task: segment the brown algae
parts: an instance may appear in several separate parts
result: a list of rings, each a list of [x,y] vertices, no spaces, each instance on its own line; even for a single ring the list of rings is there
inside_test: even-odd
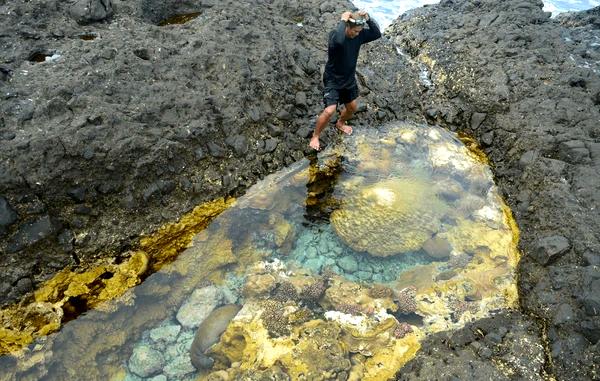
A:
[[[159,22],[157,26],[178,25],[184,24],[198,17],[201,13],[202,12],[193,12],[193,13],[177,15],[168,18]]]

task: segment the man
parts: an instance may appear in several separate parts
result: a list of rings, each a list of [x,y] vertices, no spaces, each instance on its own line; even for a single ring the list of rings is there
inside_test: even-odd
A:
[[[366,11],[361,11],[354,13],[347,11],[341,15],[341,20],[336,29],[330,32],[328,46],[328,59],[323,76],[324,88],[324,100],[325,108],[317,119],[315,130],[309,144],[310,147],[316,150],[320,150],[320,134],[329,122],[336,110],[338,103],[343,103],[345,107],[336,123],[336,128],[348,135],[352,133],[352,127],[346,124],[357,108],[358,89],[355,76],[357,59],[361,45],[375,40],[381,37],[381,33],[376,22],[370,18]],[[369,26],[368,30],[364,28],[365,24]]]

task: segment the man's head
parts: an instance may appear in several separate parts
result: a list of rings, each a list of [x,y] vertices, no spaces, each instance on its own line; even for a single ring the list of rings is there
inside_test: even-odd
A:
[[[366,19],[362,14],[361,16],[358,12],[354,12],[346,23],[346,28],[345,32],[347,37],[352,38],[356,38],[363,28],[366,23]]]

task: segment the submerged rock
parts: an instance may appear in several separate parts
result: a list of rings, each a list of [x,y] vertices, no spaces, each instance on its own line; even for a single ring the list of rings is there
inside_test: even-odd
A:
[[[208,286],[194,291],[188,300],[179,310],[176,315],[177,319],[182,326],[189,328],[198,327],[209,315],[219,303],[222,297],[219,289],[214,286]]]
[[[447,209],[447,205],[441,201],[428,182],[420,180],[394,179],[380,182],[370,186],[360,189],[355,196],[350,197],[341,208],[333,212],[331,216],[331,223],[339,237],[353,249],[359,251],[365,251],[374,256],[386,257],[419,249],[440,227],[440,220]]]
[[[164,357],[162,353],[146,345],[140,345],[134,349],[133,354],[129,361],[129,369],[135,374],[141,377],[146,377],[151,376],[159,372],[162,368],[164,364]]]
[[[227,305],[218,308],[211,312],[202,323],[198,329],[191,346],[190,353],[190,358],[193,365],[198,369],[206,369],[212,367],[214,360],[205,354],[208,349],[219,340],[220,336],[226,329],[229,323],[236,315],[240,311],[241,307],[237,305]]]
[[[443,238],[436,237],[432,237],[423,244],[423,249],[429,256],[433,258],[440,259],[448,258],[452,251],[452,247],[448,240]]]

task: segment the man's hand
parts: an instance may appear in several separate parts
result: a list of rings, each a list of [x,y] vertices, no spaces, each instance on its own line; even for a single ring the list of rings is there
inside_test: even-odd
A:
[[[348,21],[351,17],[353,12],[347,11],[343,13],[341,17],[341,20],[345,22],[349,22]]]
[[[369,20],[369,16],[367,12],[368,11],[363,10],[359,10],[361,11],[358,11],[358,14],[364,18],[366,22],[367,21]]]

